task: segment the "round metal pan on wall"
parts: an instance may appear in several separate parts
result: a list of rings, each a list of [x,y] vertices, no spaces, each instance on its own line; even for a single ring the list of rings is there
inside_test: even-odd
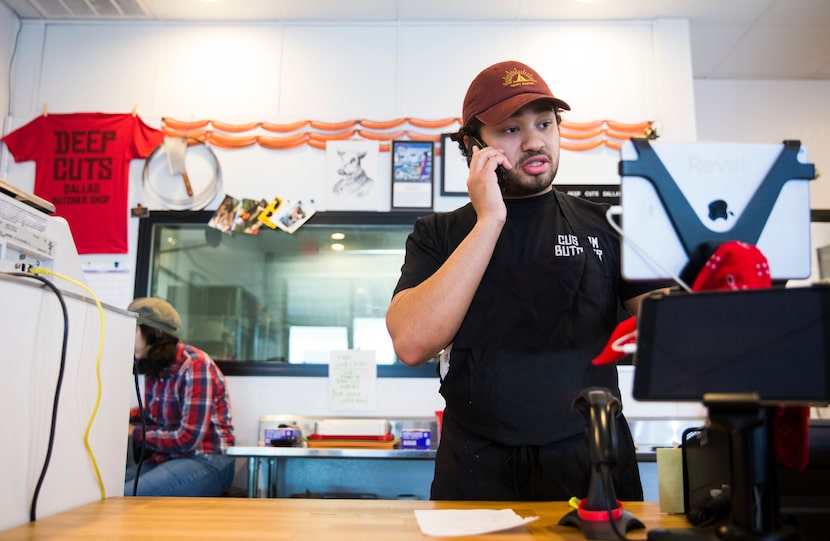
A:
[[[181,173],[173,173],[169,164],[165,144],[160,144],[145,161],[142,181],[145,194],[154,200],[164,208],[172,210],[202,210],[222,191],[221,169],[217,157],[210,147],[195,139],[188,138],[185,156],[185,167],[192,190],[192,195],[188,195],[186,184]]]

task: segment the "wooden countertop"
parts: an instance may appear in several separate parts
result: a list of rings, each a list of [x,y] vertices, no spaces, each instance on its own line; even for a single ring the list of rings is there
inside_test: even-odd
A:
[[[197,539],[201,541],[217,539],[287,541],[303,539],[318,541],[424,541],[432,538],[422,535],[414,514],[413,509],[511,509],[521,517],[540,516],[539,520],[514,530],[478,536],[443,538],[459,541],[585,540],[582,530],[556,525],[569,510],[567,502],[477,502],[401,500],[186,498],[113,497],[0,532],[0,540],[99,540]],[[651,529],[660,527],[675,528],[689,527],[684,516],[661,514],[655,502],[631,502],[624,507]],[[645,539],[646,530],[629,531],[630,539]]]

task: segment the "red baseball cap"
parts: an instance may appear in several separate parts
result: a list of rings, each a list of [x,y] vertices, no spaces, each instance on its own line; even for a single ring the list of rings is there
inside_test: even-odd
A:
[[[486,125],[498,124],[528,103],[542,99],[550,100],[557,108],[570,110],[570,105],[554,96],[545,82],[536,71],[521,62],[513,61],[505,61],[493,65],[480,72],[472,82],[469,87],[463,103],[462,125],[466,125],[472,118],[476,118]]]

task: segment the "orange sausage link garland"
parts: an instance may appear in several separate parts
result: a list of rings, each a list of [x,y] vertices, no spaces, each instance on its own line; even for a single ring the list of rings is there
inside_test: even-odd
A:
[[[382,142],[379,146],[380,152],[388,152],[393,140],[441,141],[442,134],[449,130],[455,131],[460,122],[459,118],[449,118],[430,120],[407,117],[382,121],[361,119],[338,122],[326,122],[315,120],[304,120],[286,123],[252,122],[235,124],[213,120],[181,121],[168,117],[162,117],[162,130],[168,137],[181,137],[227,149],[245,148],[257,144],[270,150],[289,150],[304,145],[317,149],[325,149],[327,141],[356,139]],[[616,150],[620,149],[622,142],[634,137],[653,136],[653,122],[626,123],[604,120],[585,122],[573,122],[563,120],[560,126],[561,148],[571,151],[588,151],[604,146]],[[405,129],[391,130],[407,125],[426,130],[442,130],[436,133]],[[284,136],[268,136],[253,131],[288,134]]]

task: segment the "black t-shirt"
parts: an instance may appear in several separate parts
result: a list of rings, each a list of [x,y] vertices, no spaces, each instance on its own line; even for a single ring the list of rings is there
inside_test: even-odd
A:
[[[607,206],[552,191],[534,198],[506,200],[507,218],[491,260],[453,344],[447,373],[440,388],[448,406],[444,416],[451,415],[478,436],[507,445],[543,445],[585,432],[585,420],[572,410],[572,401],[587,387],[603,386],[619,397],[616,366],[592,366],[591,361],[601,350],[617,323],[620,302],[656,288],[653,283],[623,281],[620,272],[620,247],[618,234],[606,220]],[[454,211],[429,215],[418,220],[406,242],[406,257],[395,292],[418,285],[434,273],[469,233],[477,219],[471,203]]]

